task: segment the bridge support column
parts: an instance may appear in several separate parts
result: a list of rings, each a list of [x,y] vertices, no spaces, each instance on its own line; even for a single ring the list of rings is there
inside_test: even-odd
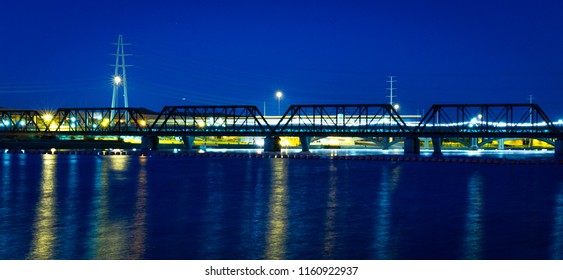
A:
[[[382,142],[381,140],[382,146],[382,150],[388,150],[389,146],[390,138],[388,137],[382,137]]]
[[[442,143],[442,139],[439,137],[432,137],[433,150],[433,155],[442,155],[441,148]]]
[[[404,153],[407,154],[420,154],[420,139],[419,139],[415,137],[409,137],[404,140]]]
[[[193,146],[193,145],[195,138],[194,136],[183,136],[181,137],[185,147],[188,150],[192,150]]]
[[[159,141],[158,136],[142,136],[141,141],[141,149],[144,150],[158,150]]]
[[[299,137],[302,149],[302,152],[308,152],[310,151],[310,147],[311,137],[307,136],[301,136]]]
[[[554,144],[555,148],[555,155],[559,156],[563,156],[563,138],[557,138],[557,139]]]
[[[432,138],[422,138],[422,141],[424,141],[424,147],[425,149],[429,149],[430,147],[430,139]]]
[[[264,151],[267,152],[277,152],[281,151],[281,147],[280,138],[279,136],[266,136],[264,140]]]
[[[504,139],[499,139],[498,142],[498,150],[504,150]]]
[[[471,138],[470,146],[470,150],[478,150],[478,138]]]

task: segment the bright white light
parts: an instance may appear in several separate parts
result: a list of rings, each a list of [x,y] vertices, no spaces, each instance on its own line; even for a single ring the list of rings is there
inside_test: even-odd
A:
[[[93,128],[97,128],[99,126],[97,124],[93,124]]]
[[[398,110],[400,108],[399,104],[396,104],[393,106],[395,110]]]
[[[262,147],[264,146],[264,138],[259,138],[258,140],[257,138],[255,142],[257,146]]]
[[[279,99],[282,97],[283,93],[281,91],[277,91],[276,93],[276,97]]]
[[[20,126],[25,126],[26,125],[26,121],[22,120],[21,122],[20,120]]]
[[[53,115],[49,114],[44,114],[42,117],[43,120],[48,122],[52,120],[53,119]]]
[[[122,81],[122,78],[118,75],[117,75],[113,77],[113,81],[115,85],[119,85]]]
[[[478,119],[482,119],[483,115],[482,117],[482,114],[479,114],[478,117]]]
[[[70,119],[72,122],[76,122],[76,118],[75,117],[71,117]]]

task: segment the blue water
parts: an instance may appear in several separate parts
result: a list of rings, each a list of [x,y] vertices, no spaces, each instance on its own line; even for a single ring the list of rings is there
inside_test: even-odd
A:
[[[67,155],[0,154],[0,259],[559,259],[563,258],[563,165],[487,164],[342,160],[322,159],[163,157]]]

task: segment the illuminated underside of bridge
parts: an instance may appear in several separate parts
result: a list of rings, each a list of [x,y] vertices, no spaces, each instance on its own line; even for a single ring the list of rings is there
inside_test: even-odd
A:
[[[442,139],[446,138],[487,139],[522,138],[547,139],[553,143],[557,154],[563,153],[563,134],[537,104],[445,104],[433,105],[418,122],[405,121],[390,104],[333,104],[331,105],[291,105],[275,125],[265,118],[256,106],[242,105],[212,106],[166,106],[159,113],[142,108],[61,108],[54,112],[41,112],[34,110],[20,110],[0,109],[0,136],[36,135],[49,137],[56,136],[142,136],[144,149],[157,149],[159,136],[173,136],[182,137],[187,148],[191,147],[194,138],[204,136],[242,136],[265,137],[265,151],[280,150],[279,140],[281,136],[299,137],[303,150],[308,150],[312,138],[327,137],[398,138],[404,139],[405,153],[418,153],[420,149],[420,138],[431,138],[435,152],[440,153]]]

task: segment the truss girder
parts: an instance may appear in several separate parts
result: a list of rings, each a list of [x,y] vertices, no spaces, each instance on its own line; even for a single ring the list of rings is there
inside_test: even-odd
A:
[[[422,118],[419,124],[413,132],[417,135],[422,136],[483,137],[494,137],[529,136],[542,137],[555,136],[560,133],[540,107],[536,104],[448,104],[446,105],[433,105]]]
[[[152,133],[159,135],[183,135],[206,136],[240,136],[245,135],[254,136],[267,135],[271,132],[270,127],[256,106],[242,105],[238,106],[168,106],[163,109],[152,125],[151,129]]]
[[[404,136],[410,134],[410,130],[394,108],[388,104],[348,104],[346,105],[294,105],[290,106],[274,129],[275,134],[288,136],[293,135],[330,136],[393,135],[400,136]]]
[[[47,131],[52,132],[73,134],[112,135],[139,135],[149,132],[150,127],[150,123],[140,111],[140,109],[134,108],[61,108],[56,111],[48,125]]]
[[[32,110],[0,110],[0,132],[37,132],[44,131],[47,126],[41,117],[41,115],[38,111]]]

